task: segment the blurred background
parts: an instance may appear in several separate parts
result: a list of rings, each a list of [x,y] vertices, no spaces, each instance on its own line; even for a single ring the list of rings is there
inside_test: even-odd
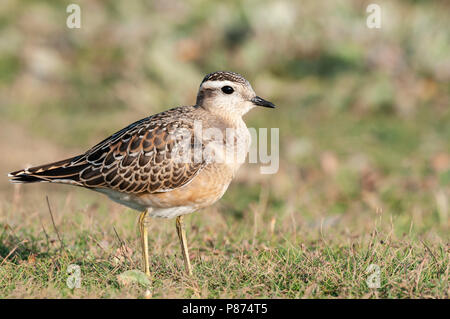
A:
[[[22,221],[15,212],[48,215],[44,195],[49,194],[60,211],[75,211],[100,204],[121,214],[125,209],[96,194],[81,189],[51,185],[13,187],[6,177],[7,173],[24,167],[57,160],[83,152],[102,139],[134,121],[174,106],[192,104],[204,74],[218,70],[229,70],[244,74],[258,94],[279,106],[276,110],[255,109],[245,117],[249,127],[280,127],[280,169],[276,175],[261,175],[257,164],[247,164],[241,169],[235,182],[213,212],[239,220],[257,210],[262,214],[262,223],[276,229],[301,230],[328,227],[360,233],[370,228],[378,217],[394,226],[396,234],[412,232],[448,240],[450,171],[450,3],[446,1],[375,1],[382,9],[381,29],[369,29],[366,25],[368,1],[205,1],[75,1],[81,8],[81,29],[66,28],[68,1],[21,1],[3,0],[0,9],[0,196],[1,201],[0,222],[18,226]]]

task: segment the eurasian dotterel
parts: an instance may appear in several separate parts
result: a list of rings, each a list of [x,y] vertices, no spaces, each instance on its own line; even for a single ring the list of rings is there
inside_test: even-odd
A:
[[[242,76],[234,72],[218,71],[206,75],[201,83],[195,105],[178,107],[150,116],[131,124],[94,146],[83,154],[61,161],[17,171],[9,174],[13,183],[49,182],[74,185],[94,190],[106,195],[113,200],[141,212],[139,219],[144,271],[149,276],[148,243],[146,221],[147,216],[155,217],[176,218],[176,226],[187,273],[191,276],[192,270],[187,247],[183,216],[213,204],[221,198],[244,160],[249,148],[251,140],[249,132],[242,116],[255,106],[274,108],[274,104],[257,96],[248,81]]]

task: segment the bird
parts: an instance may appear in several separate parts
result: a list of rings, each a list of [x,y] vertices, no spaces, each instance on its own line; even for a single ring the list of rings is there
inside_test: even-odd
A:
[[[160,218],[176,218],[176,228],[180,243],[186,273],[191,277],[192,273],[185,230],[184,216],[214,204],[222,197],[244,161],[251,142],[251,136],[243,118],[248,111],[257,106],[275,108],[274,104],[256,95],[250,83],[240,74],[229,71],[217,71],[208,74],[203,78],[198,91],[195,105],[175,107],[142,119],[131,124],[95,145],[83,154],[59,161],[20,170],[8,174],[12,183],[24,183],[47,182],[73,185],[93,190],[106,195],[112,200],[139,212],[138,223],[142,253],[142,262],[143,272],[150,277],[147,228],[148,224],[147,217]]]

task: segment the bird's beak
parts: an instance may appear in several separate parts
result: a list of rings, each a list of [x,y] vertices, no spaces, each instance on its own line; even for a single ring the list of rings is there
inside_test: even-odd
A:
[[[266,107],[273,108],[277,107],[274,104],[258,96],[255,96],[255,97],[251,99],[251,102],[256,105]]]

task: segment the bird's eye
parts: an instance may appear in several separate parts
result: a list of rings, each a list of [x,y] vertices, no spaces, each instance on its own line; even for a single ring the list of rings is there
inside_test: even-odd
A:
[[[220,89],[226,94],[231,94],[235,91],[234,90],[231,86],[225,86]]]

